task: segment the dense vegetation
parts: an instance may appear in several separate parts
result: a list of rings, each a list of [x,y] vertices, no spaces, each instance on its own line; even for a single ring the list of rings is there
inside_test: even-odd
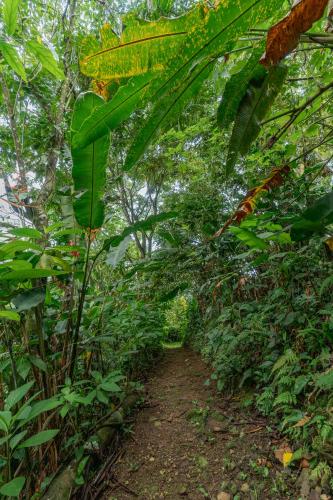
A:
[[[164,342],[183,341],[200,351],[212,367],[212,379],[220,392],[241,391],[244,405],[252,405],[277,423],[292,445],[290,467],[306,462],[315,480],[332,484],[333,446],[333,295],[332,91],[333,5],[326,0],[283,1],[265,0],[220,1],[214,7],[207,3],[159,1],[130,4],[123,2],[2,0],[0,129],[3,190],[0,194],[0,335],[0,495],[39,499],[61,466],[77,459],[76,484],[82,484],[88,457],[87,441],[92,440],[102,418],[121,405],[127,395],[140,389],[141,376],[159,356]]]

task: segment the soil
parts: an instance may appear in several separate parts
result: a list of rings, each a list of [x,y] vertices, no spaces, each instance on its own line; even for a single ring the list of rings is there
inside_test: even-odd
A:
[[[197,354],[187,349],[167,350],[163,359],[154,369],[151,377],[146,386],[147,398],[132,427],[128,429],[122,452],[114,466],[110,482],[111,488],[103,499],[118,500],[138,498],[143,500],[158,499],[235,499],[296,499],[300,497],[296,479],[298,473],[295,468],[282,466],[273,451],[283,446],[283,441],[276,430],[246,403],[246,399],[220,396],[210,381],[209,369]]]

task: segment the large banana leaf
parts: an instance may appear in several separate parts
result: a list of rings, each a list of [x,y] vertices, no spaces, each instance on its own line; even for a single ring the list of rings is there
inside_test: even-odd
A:
[[[262,66],[259,70],[255,70],[254,77],[250,82],[245,95],[240,103],[229,144],[229,149],[226,170],[228,174],[231,171],[240,155],[245,155],[249,150],[252,143],[259,135],[263,118],[267,115],[276,97],[279,93],[283,84],[287,74],[287,70],[286,66],[280,65],[271,68],[267,71]]]
[[[250,81],[254,78],[258,78],[260,74],[265,74],[265,71],[263,67],[259,62],[263,52],[264,42],[259,47],[254,49],[241,70],[235,74],[227,81],[222,98],[222,99],[217,111],[217,119],[218,125],[222,128],[227,128],[234,120],[237,114],[238,109],[242,99],[246,93]]]
[[[125,26],[119,38],[107,23],[101,30],[101,42],[91,36],[83,40],[81,48],[80,61],[80,68],[83,73],[98,80],[113,80],[121,78],[127,78],[144,73],[162,70],[171,56],[176,55],[186,36],[204,19],[205,11],[203,4],[199,4],[186,14],[180,17],[172,19],[162,18],[158,21],[151,22],[136,18],[133,14],[127,15],[122,21]]]
[[[177,56],[171,60],[166,71],[161,77],[157,76],[152,83],[150,90],[152,95],[151,100],[155,105],[151,114],[146,123],[134,140],[125,163],[125,169],[129,169],[138,161],[148,145],[153,139],[159,130],[167,126],[176,114],[182,110],[188,101],[200,88],[205,79],[209,74],[208,68],[212,69],[211,62],[214,58],[228,51],[233,47],[240,35],[253,26],[271,16],[277,4],[274,0],[224,0],[219,6],[208,13],[206,22],[187,37],[181,49],[181,57]]]
[[[109,144],[109,136],[106,135],[93,142],[87,147],[79,149],[72,149],[73,168],[72,173],[76,195],[73,207],[76,219],[79,225],[88,229],[97,229],[103,224],[104,216],[104,205],[102,198],[104,193]],[[90,116],[92,112],[102,106],[104,102],[102,98],[91,92],[87,92],[79,96],[74,107],[72,122],[72,131],[73,137],[80,129],[81,125],[87,116]]]
[[[125,85],[120,88],[111,101],[91,110],[91,114],[87,116],[79,131],[72,136],[72,148],[75,149],[85,147],[115,128],[122,122],[129,117],[133,110],[139,106],[148,90],[152,76],[150,72],[133,78]]]
[[[198,93],[203,83],[209,76],[214,66],[215,60],[205,60],[189,73],[177,90],[176,94],[168,94],[163,98],[160,106],[156,105],[151,116],[140,131],[128,153],[124,169],[129,170],[138,160],[142,155],[151,141],[161,128],[172,119],[172,116],[181,113],[186,103]]]

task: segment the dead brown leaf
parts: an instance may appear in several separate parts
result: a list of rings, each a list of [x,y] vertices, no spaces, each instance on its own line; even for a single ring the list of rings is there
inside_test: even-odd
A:
[[[290,174],[291,168],[287,165],[274,168],[269,177],[264,179],[261,184],[249,191],[246,196],[239,205],[237,209],[231,217],[227,221],[222,228],[217,231],[212,238],[218,238],[228,229],[231,224],[242,222],[248,215],[252,214],[259,198],[264,192],[268,192],[282,185],[286,176]]]
[[[302,458],[300,462],[300,467],[301,469],[308,468],[309,468],[309,462],[306,458]]]
[[[325,244],[330,251],[333,252],[333,237],[331,237],[325,241]]]
[[[261,61],[264,66],[268,67],[279,63],[282,59],[296,48],[299,42],[301,34],[309,30],[314,22],[321,18],[328,3],[328,0],[302,0],[296,4],[285,18],[271,28],[268,32],[266,44],[266,52]]]
[[[280,448],[275,450],[274,453],[275,457],[278,461],[284,465],[285,465],[285,454],[289,454],[290,452],[292,455],[292,451],[289,445],[285,443],[283,444],[282,444]]]
[[[306,424],[311,420],[311,417],[309,416],[305,416],[297,422],[293,427],[295,428],[302,427]]]

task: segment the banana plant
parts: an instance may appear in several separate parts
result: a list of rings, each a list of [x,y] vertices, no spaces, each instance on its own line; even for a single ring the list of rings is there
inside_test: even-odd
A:
[[[106,178],[106,170],[110,140],[108,135],[105,135],[83,148],[72,148],[72,156],[73,166],[72,175],[74,183],[75,197],[73,206],[76,219],[79,225],[83,228],[90,231],[100,228],[104,220],[104,205],[102,198],[104,194]],[[87,117],[97,110],[103,105],[104,101],[100,96],[92,92],[88,92],[80,95],[76,101],[74,108],[72,120],[72,136],[74,141],[76,134],[80,132],[81,127]]]
[[[76,221],[87,233],[87,245],[82,284],[78,304],[78,310],[74,332],[70,365],[70,378],[74,374],[79,336],[85,297],[93,264],[90,263],[90,253],[94,232],[102,226],[104,219],[104,203],[102,199],[104,194],[106,178],[106,170],[110,143],[110,139],[108,134],[99,138],[85,147],[77,148],[73,147],[74,136],[79,132],[86,118],[103,105],[104,99],[91,91],[80,95],[75,103],[72,119],[72,160],[73,164],[72,175],[74,186],[74,200],[73,207]]]
[[[139,159],[160,130],[168,126],[177,114],[183,110],[188,101],[196,95],[204,82],[210,75],[219,56],[233,49],[241,35],[251,27],[272,16],[277,4],[272,0],[247,0],[243,2],[235,2],[227,0],[213,9],[203,9],[198,17],[198,6],[182,18],[183,33],[178,42],[168,46],[168,51],[157,51],[161,59],[156,59],[154,55],[161,42],[175,33],[166,29],[168,25],[166,19],[153,24],[154,28],[132,22],[128,39],[117,41],[103,33],[101,46],[94,40],[87,41],[83,49],[83,57],[81,61],[81,70],[93,77],[111,77],[121,72],[123,77],[135,76],[121,87],[111,101],[89,115],[73,142],[75,149],[88,144],[117,126],[128,117],[133,110],[150,102],[154,105],[145,124],[140,130],[129,151],[125,163],[125,169],[130,169]],[[151,30],[153,36],[145,38],[141,32],[146,29]],[[150,48],[151,60],[148,66],[146,57],[148,44]],[[132,52],[136,54],[135,62]],[[182,57],[178,58],[181,50]]]

